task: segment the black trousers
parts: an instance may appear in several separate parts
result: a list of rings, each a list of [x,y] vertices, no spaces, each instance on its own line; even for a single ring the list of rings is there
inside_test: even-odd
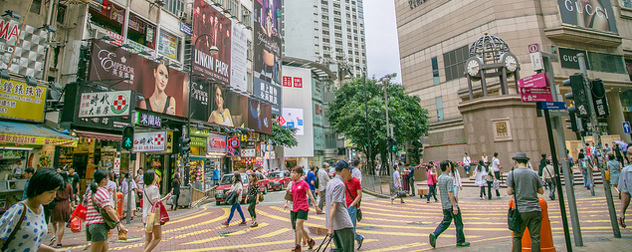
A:
[[[493,199],[492,198],[492,190],[491,192],[493,185],[493,181],[487,181],[488,195],[487,195],[489,200]]]
[[[256,218],[256,213],[255,209],[256,203],[256,199],[249,199],[250,202],[249,203],[248,211],[251,217],[252,218]],[[256,195],[255,197],[257,197]]]
[[[436,185],[428,185],[429,189],[429,191],[427,197],[427,201],[430,201],[430,197],[433,196],[434,196],[435,201],[437,201],[436,192]]]
[[[411,191],[411,195],[414,196],[415,194],[414,181],[414,177],[410,176],[409,179],[409,183]]]
[[[173,205],[171,206],[171,210],[177,209],[178,207],[179,194],[174,194],[173,197],[174,197],[173,201]]]

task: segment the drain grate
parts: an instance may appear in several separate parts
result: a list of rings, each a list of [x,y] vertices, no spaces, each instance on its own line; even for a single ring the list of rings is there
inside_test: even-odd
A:
[[[373,226],[359,226],[361,227],[356,227],[357,230],[377,230],[381,229],[381,228]]]
[[[235,233],[237,231],[221,231],[219,232],[218,232],[220,236],[225,236],[229,234]]]
[[[415,222],[407,223],[409,225],[419,225],[421,226],[431,224],[430,222],[426,222],[419,221]]]

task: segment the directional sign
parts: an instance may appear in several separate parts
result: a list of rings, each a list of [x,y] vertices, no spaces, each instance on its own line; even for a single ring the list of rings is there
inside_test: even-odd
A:
[[[631,122],[623,122],[623,126],[624,132],[625,134],[629,134],[632,133],[632,129],[630,123]]]
[[[544,88],[548,87],[549,79],[549,75],[546,73],[540,73],[527,77],[518,80],[518,84],[519,88]]]
[[[524,102],[551,102],[554,100],[553,99],[550,88],[519,88],[521,96],[521,101]]]
[[[534,53],[530,53],[531,64],[534,71],[543,70],[544,68],[542,56],[541,52],[536,52]]]
[[[564,102],[538,102],[537,105],[537,109],[546,110],[555,110],[566,109],[566,103]]]

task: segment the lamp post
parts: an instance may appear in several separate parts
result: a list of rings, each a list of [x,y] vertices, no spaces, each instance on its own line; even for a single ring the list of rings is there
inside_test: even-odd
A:
[[[381,79],[375,84],[378,85],[383,86],[384,92],[385,105],[386,125],[387,135],[386,133],[387,138],[387,142],[389,138],[390,139],[391,135],[388,111],[389,113],[388,104],[388,100],[387,91],[388,83],[386,83]],[[393,175],[393,167],[391,164],[391,157],[390,150],[387,149],[387,164],[389,171],[389,175]],[[391,189],[394,190],[394,186],[393,179],[389,179],[389,184]]]
[[[366,68],[364,68],[363,71],[363,83],[364,91],[365,113],[365,127],[367,139],[367,168],[371,175],[374,172],[373,167],[371,160],[371,139],[369,127],[368,105],[368,99],[366,83]]]

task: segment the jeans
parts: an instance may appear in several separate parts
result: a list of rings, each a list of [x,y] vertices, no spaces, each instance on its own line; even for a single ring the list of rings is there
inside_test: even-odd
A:
[[[488,187],[487,185],[488,189],[488,195],[487,195],[489,200],[493,199],[492,198],[492,190],[491,192],[493,185],[493,181],[488,181],[487,183]],[[496,190],[496,191],[498,195],[498,190]]]
[[[352,228],[347,228],[339,230],[334,230],[333,240],[336,247],[337,248],[332,251],[338,251],[349,252],[354,251],[354,247],[353,230]]]
[[[411,196],[414,196],[415,194],[414,181],[414,177],[410,176],[409,179],[409,183],[411,191]]]
[[[531,240],[531,251],[536,252],[540,252],[540,234],[542,217],[542,213],[539,211],[530,212],[520,213],[521,219],[522,220],[519,232],[513,232],[513,239],[512,252],[518,252],[522,251],[522,237],[525,229],[528,227]]]
[[[555,196],[555,193],[556,189],[555,185],[555,180],[551,178],[549,179],[545,179],[545,181],[549,188],[550,194],[549,192],[549,196],[552,200]]]
[[[256,215],[255,209],[256,203],[256,198],[251,199],[249,198],[250,203],[249,204],[248,211],[251,217],[256,219],[257,216]],[[256,195],[255,197],[257,197]]]
[[[352,222],[353,223],[353,227],[354,239],[359,242],[363,239],[365,238],[357,233],[356,230],[357,212],[357,207],[355,206],[351,206],[347,208]]]
[[[243,212],[241,208],[241,207],[240,203],[236,203],[232,205],[230,214],[228,219],[227,221],[229,224],[234,215],[235,210],[237,210],[239,213],[242,219],[242,222],[245,222],[245,220]]]
[[[320,209],[324,209],[323,207],[325,206],[326,200],[326,189],[321,191],[320,190],[319,201],[318,205]]]
[[[461,243],[465,242],[465,239],[463,229],[463,225],[461,213],[460,209],[458,209],[458,213],[455,215],[453,212],[453,208],[448,209],[443,209],[443,213],[444,217],[442,221],[433,233],[435,237],[439,238],[439,235],[445,231],[450,225],[453,218],[455,223],[456,229],[456,242]]]
[[[469,173],[471,166],[472,165],[465,165],[464,168],[467,174],[469,174]]]
[[[316,197],[317,197],[315,193],[315,190],[311,190],[310,188],[310,190],[316,201]],[[311,206],[311,198],[310,200],[309,196],[307,196],[308,204],[308,206]]]
[[[588,177],[588,173],[586,169],[582,169],[582,173],[584,184],[585,187],[588,188],[590,187],[590,182]]]
[[[428,185],[429,189],[429,191],[427,197],[427,201],[430,201],[430,197],[433,196],[434,196],[435,201],[437,201],[436,192],[436,185]]]

